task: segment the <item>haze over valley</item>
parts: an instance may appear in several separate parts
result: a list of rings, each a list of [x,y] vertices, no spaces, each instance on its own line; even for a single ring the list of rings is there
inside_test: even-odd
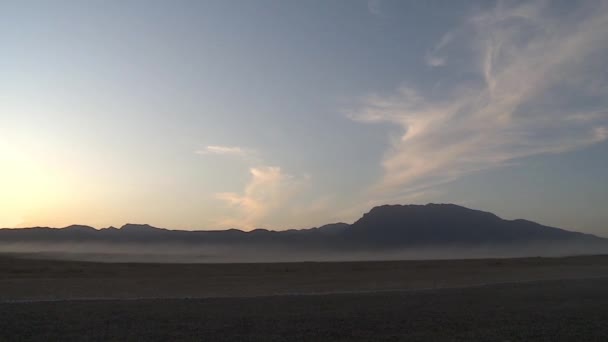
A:
[[[22,256],[114,262],[118,261],[161,262],[265,262],[433,259],[544,256],[561,256],[587,254],[599,254],[608,252],[608,240],[596,236],[545,226],[526,220],[504,220],[493,214],[450,204],[428,204],[424,205],[387,205],[374,208],[352,224],[334,223],[308,229],[296,229],[276,231],[261,229],[246,231],[236,229],[208,231],[203,230],[191,231],[173,230],[142,224],[127,224],[119,228],[112,227],[99,229],[87,226],[75,225],[57,229],[44,227],[0,230],[0,252],[16,253]]]

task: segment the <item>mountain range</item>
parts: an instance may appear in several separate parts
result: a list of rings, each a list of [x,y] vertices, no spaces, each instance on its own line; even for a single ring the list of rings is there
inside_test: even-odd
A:
[[[334,223],[308,229],[275,231],[263,229],[256,229],[248,232],[235,229],[208,231],[189,231],[158,228],[145,224],[127,224],[119,228],[112,227],[100,229],[82,225],[73,225],[62,228],[39,227],[12,229],[0,229],[0,243],[15,242],[97,242],[126,243],[167,243],[241,245],[274,245],[301,248],[309,247],[335,249],[395,249],[411,247],[442,246],[517,245],[535,243],[606,243],[608,240],[592,235],[550,227],[526,220],[504,220],[491,213],[467,208],[452,204],[428,204],[426,205],[386,205],[375,207],[352,224]]]

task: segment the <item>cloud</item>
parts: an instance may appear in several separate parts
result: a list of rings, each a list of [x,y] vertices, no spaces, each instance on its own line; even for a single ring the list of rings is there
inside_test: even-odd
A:
[[[428,53],[425,57],[425,61],[428,66],[435,67],[443,66],[447,65],[447,60],[448,60],[446,56],[439,56],[440,51],[451,42],[453,38],[453,32],[449,32],[444,35],[437,44],[433,47],[432,51]]]
[[[381,0],[368,0],[367,2],[368,10],[371,14],[376,15],[380,15],[382,14],[381,9]]]
[[[388,122],[399,126],[402,130],[400,136],[394,138],[382,161],[383,178],[369,190],[375,195],[391,198],[418,192],[455,179],[475,171],[501,166],[525,157],[550,153],[559,153],[576,149],[608,139],[608,97],[606,79],[602,78],[608,47],[608,4],[604,2],[589,3],[566,15],[556,16],[549,2],[534,2],[513,6],[501,3],[494,9],[476,13],[465,21],[463,25],[442,38],[433,52],[464,48],[471,56],[472,65],[455,65],[450,67],[475,70],[476,76],[454,85],[441,96],[404,85],[392,94],[365,98],[361,107],[350,114],[351,119],[366,123]],[[445,65],[446,60],[434,59],[426,62],[432,65]]]
[[[445,66],[447,63],[447,58],[445,57],[440,57],[431,55],[427,55],[425,58],[425,62],[426,62],[428,66],[437,67],[441,66]]]
[[[209,145],[202,149],[195,151],[196,154],[203,155],[224,155],[241,156],[245,156],[249,152],[244,149],[240,147],[234,146]]]
[[[264,226],[271,225],[273,221],[288,204],[293,197],[300,192],[308,180],[308,177],[302,177],[298,178],[284,173],[280,167],[270,166],[262,166],[249,169],[251,177],[242,194],[232,192],[216,193],[216,198],[226,203],[230,206],[236,209],[236,213],[233,217],[221,220],[219,224],[225,226],[249,229]]]

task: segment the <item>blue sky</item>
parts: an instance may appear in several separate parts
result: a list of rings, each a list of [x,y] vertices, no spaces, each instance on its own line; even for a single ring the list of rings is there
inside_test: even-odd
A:
[[[171,228],[283,228],[306,227],[337,221],[353,221],[372,206],[385,203],[451,202],[494,212],[506,218],[528,218],[544,223],[608,236],[608,177],[605,171],[608,166],[608,7],[605,2],[535,1],[528,2],[356,1],[0,1],[0,176],[0,226],[63,225],[79,223],[102,227],[138,221]]]

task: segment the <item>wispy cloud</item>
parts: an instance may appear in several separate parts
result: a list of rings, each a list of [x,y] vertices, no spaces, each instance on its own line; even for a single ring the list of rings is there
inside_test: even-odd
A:
[[[376,15],[380,15],[382,14],[381,9],[381,0],[368,0],[367,3],[368,9],[371,14]]]
[[[308,177],[303,177],[297,178],[282,171],[280,167],[270,166],[263,166],[261,167],[250,168],[249,172],[251,177],[242,193],[226,192],[216,194],[216,198],[225,202],[236,209],[235,215],[229,218],[221,220],[220,225],[241,228],[249,229],[262,226],[272,225],[271,221],[275,219],[277,215],[280,215],[279,211],[283,210],[288,207],[288,203],[294,196],[300,192],[308,180]]]
[[[225,155],[240,156],[244,156],[250,153],[249,151],[240,147],[236,146],[209,145],[202,149],[196,150],[195,153],[201,155]]]
[[[445,66],[447,63],[447,58],[445,57],[440,57],[429,54],[425,57],[425,61],[427,64],[428,65],[434,67]]]
[[[504,165],[519,158],[541,154],[566,152],[608,139],[608,97],[606,80],[601,77],[606,62],[601,59],[608,46],[608,6],[606,2],[589,3],[564,17],[553,16],[548,2],[529,2],[522,5],[510,6],[501,3],[492,10],[476,13],[452,34],[445,35],[431,54],[449,54],[449,47],[468,47],[478,78],[456,85],[441,98],[408,86],[399,89],[392,95],[368,97],[360,109],[353,111],[351,118],[363,122],[391,122],[403,128],[401,136],[394,139],[382,162],[384,177],[373,188],[372,192],[380,196],[392,196],[418,192],[478,170]],[[426,61],[431,65],[444,65],[447,60],[436,59]],[[579,103],[581,98],[587,99],[583,105]]]
[[[442,49],[443,49],[451,42],[453,38],[453,34],[450,32],[446,33],[440,40],[433,48],[425,57],[425,61],[428,66],[436,67],[443,66],[447,65],[447,57],[444,55],[440,55]]]

